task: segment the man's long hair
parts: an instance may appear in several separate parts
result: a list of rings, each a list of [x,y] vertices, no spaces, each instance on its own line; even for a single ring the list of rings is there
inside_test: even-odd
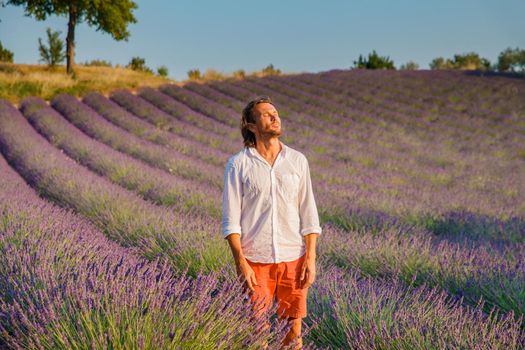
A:
[[[253,114],[253,110],[256,105],[260,103],[268,103],[273,104],[269,96],[260,96],[255,99],[250,101],[242,111],[241,124],[240,126],[244,144],[245,147],[255,147],[256,143],[256,139],[254,133],[248,129],[247,125],[250,123],[254,124],[256,123],[255,118]]]

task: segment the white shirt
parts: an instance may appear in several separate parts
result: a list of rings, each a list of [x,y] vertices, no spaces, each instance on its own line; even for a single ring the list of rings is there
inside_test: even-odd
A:
[[[312,233],[321,233],[317,209],[313,193],[308,161],[304,155],[279,141],[282,147],[272,167],[259,153],[254,147],[246,147],[241,151],[229,158],[224,171],[224,187],[222,197],[222,226],[224,238],[233,233],[239,233],[244,256],[252,262],[273,263],[298,259],[306,252],[306,245],[303,236]]]

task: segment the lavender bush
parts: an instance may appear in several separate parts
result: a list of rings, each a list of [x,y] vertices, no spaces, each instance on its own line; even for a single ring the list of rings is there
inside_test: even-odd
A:
[[[125,90],[112,92],[110,99],[120,105],[134,115],[152,124],[158,128],[164,129],[178,136],[189,137],[197,141],[207,145],[214,149],[230,154],[238,149],[238,144],[225,142],[224,137],[217,135],[213,132],[196,126],[191,123],[184,120],[177,119],[176,117],[161,110],[143,98],[136,96]]]
[[[117,125],[142,138],[157,144],[168,146],[185,155],[191,157],[195,157],[217,166],[222,166],[227,160],[228,154],[219,151],[212,147],[207,146],[207,144],[186,138],[190,131],[186,129],[190,125],[186,125],[178,129],[178,133],[174,135],[162,128],[158,128],[126,111],[114,102],[97,93],[91,93],[83,98],[83,102],[95,110],[100,115]]]
[[[410,285],[417,286],[424,284],[431,287],[438,287],[454,296],[463,298],[463,302],[471,306],[477,305],[481,297],[484,301],[484,310],[488,313],[493,306],[503,313],[512,312],[518,317],[525,315],[525,245],[521,244],[504,248],[488,244],[473,247],[465,247],[458,243],[452,243],[447,240],[433,241],[431,234],[422,230],[413,230],[409,237],[402,230],[396,231],[393,227],[377,232],[374,236],[358,231],[346,231],[333,227],[329,229],[330,239],[323,240],[323,246],[319,249],[322,259],[326,259],[326,264],[359,271],[364,275],[379,277],[395,277]]]
[[[52,143],[61,149],[72,158],[96,172],[119,184],[128,189],[136,191],[142,196],[159,204],[173,206],[175,210],[199,212],[220,218],[220,192],[214,187],[190,180],[172,175],[161,170],[147,165],[140,161],[121,153],[106,145],[94,140],[76,128],[53,109],[49,107],[41,100],[29,98],[22,101],[21,109],[32,125]]]
[[[0,347],[16,349],[67,349],[76,348],[105,349],[109,348],[164,349],[176,348],[257,349],[266,341],[271,349],[278,349],[288,327],[284,322],[273,322],[273,333],[262,333],[260,322],[249,318],[249,306],[239,281],[229,278],[233,273],[227,269],[216,275],[199,275],[195,280],[183,275],[177,277],[166,262],[158,259],[150,263],[131,249],[122,247],[108,239],[87,221],[68,211],[41,200],[7,164],[0,155],[0,251],[3,258],[0,267]]]
[[[74,124],[89,135],[98,139],[116,149],[141,159],[157,167],[190,179],[195,179],[211,183],[219,187],[222,182],[222,177],[213,175],[217,174],[216,168],[205,162],[197,160],[171,149],[141,139],[117,127],[100,116],[90,108],[76,100],[74,97],[67,95],[57,95],[52,102],[52,106]]]
[[[141,97],[160,109],[172,115],[178,119],[189,123],[204,130],[216,133],[227,138],[224,142],[233,142],[237,141],[237,144],[241,146],[242,144],[238,139],[238,131],[226,126],[219,122],[211,119],[189,108],[185,105],[173,99],[159,91],[151,88],[144,88],[140,90],[139,95]]]
[[[519,180],[525,173],[519,159],[484,157],[479,153],[465,152],[463,144],[467,143],[458,133],[456,127],[440,126],[439,133],[433,132],[432,123],[425,122],[418,124],[422,119],[396,112],[366,102],[365,95],[361,99],[352,97],[365,87],[366,78],[352,90],[340,86],[345,80],[338,78],[339,85],[334,84],[334,79],[343,74],[337,71],[331,80],[320,78],[329,74],[291,76],[257,79],[252,81],[278,80],[280,84],[273,84],[271,88],[287,92],[278,107],[283,109],[288,107],[289,96],[301,97],[302,104],[292,104],[304,112],[321,117],[326,115],[318,112],[321,107],[328,112],[334,112],[329,106],[336,105],[342,121],[337,124],[344,133],[347,145],[336,148],[337,163],[313,153],[306,152],[311,162],[315,184],[320,190],[322,216],[340,222],[347,226],[360,226],[362,220],[350,213],[366,208],[422,226],[436,233],[469,233],[476,238],[519,242],[523,240],[525,229],[524,221],[519,216],[525,209],[518,193],[525,193],[523,182]],[[209,85],[214,89],[219,90],[222,95],[210,93],[208,88],[195,84],[187,87],[203,95],[231,106],[237,105],[223,96],[227,94],[241,101],[251,97],[255,94],[246,88],[247,83],[221,82]],[[316,143],[306,149],[330,150],[330,146],[325,141]],[[504,154],[516,147],[493,145],[498,154]],[[387,81],[371,86],[379,91],[391,88]],[[306,77],[312,81],[308,93],[304,89]],[[507,176],[501,180],[499,174],[502,169],[507,169]],[[261,83],[250,83],[254,91],[261,91],[258,87]],[[481,130],[492,131],[486,126],[480,125]],[[380,74],[369,73],[369,80]],[[441,130],[450,134],[446,137],[441,136]],[[320,108],[311,110],[312,103]],[[352,126],[344,128],[343,121]],[[328,199],[322,197],[324,193],[329,193]],[[325,183],[319,181],[320,174]]]
[[[459,301],[450,298],[442,291],[425,287],[411,288],[395,280],[389,282],[360,277],[357,271],[344,271],[333,267],[321,271],[318,288],[312,290],[312,301],[308,308],[317,326],[310,332],[310,338],[316,345],[323,346],[327,345],[332,349],[348,348],[357,349],[484,349],[516,349],[525,347],[523,335],[520,331],[519,324],[513,320],[512,315],[508,315],[499,320],[494,310],[487,315],[482,312],[480,308],[461,308]]]
[[[31,127],[21,114],[6,102],[0,103],[0,145],[2,152],[27,181],[48,197],[64,205],[70,206],[80,212],[92,221],[112,239],[123,245],[140,247],[146,257],[153,259],[158,256],[164,256],[170,259],[174,268],[179,269],[187,268],[194,277],[198,271],[210,271],[218,268],[226,263],[227,249],[219,232],[219,220],[189,212],[175,212],[171,209],[154,205],[147,202],[119,186],[114,184],[83,167],[51,145]]]

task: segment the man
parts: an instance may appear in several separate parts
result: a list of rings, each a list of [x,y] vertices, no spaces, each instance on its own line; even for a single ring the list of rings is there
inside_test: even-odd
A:
[[[222,200],[223,216],[222,225],[224,237],[228,240],[235,262],[238,275],[248,288],[255,315],[259,317],[271,306],[275,297],[278,304],[278,314],[281,319],[287,317],[292,326],[282,345],[288,345],[292,340],[297,339],[299,350],[302,346],[301,329],[302,318],[306,317],[307,293],[309,286],[314,282],[316,274],[316,238],[322,232],[313,193],[308,162],[303,154],[287,146],[278,139],[282,132],[279,114],[269,97],[262,97],[249,102],[242,112],[241,123],[241,131],[244,141],[244,149],[228,159],[225,169]]]

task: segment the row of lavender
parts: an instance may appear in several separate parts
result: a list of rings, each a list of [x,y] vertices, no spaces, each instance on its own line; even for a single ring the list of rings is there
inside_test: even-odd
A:
[[[250,305],[242,298],[243,292],[239,282],[230,278],[233,272],[225,270],[218,274],[200,275],[193,279],[184,275],[178,275],[161,259],[147,262],[142,249],[124,248],[109,239],[90,223],[69,211],[42,200],[0,156],[0,253],[2,257],[0,268],[0,347],[16,349],[106,349],[110,348],[167,349],[179,346],[185,348],[258,349],[266,340],[272,349],[277,348],[284,336],[287,326],[283,323],[274,322],[275,330],[271,335],[263,333],[258,323],[248,317]],[[13,118],[12,112],[1,105],[0,119]]]
[[[339,118],[353,121],[350,130],[344,128],[344,134],[336,137],[345,139],[347,145],[339,148],[339,164],[328,163],[326,158],[320,165],[313,156],[314,173],[326,173],[328,164],[347,173],[329,180],[330,186],[335,182],[341,185],[337,191],[359,207],[367,207],[424,224],[431,229],[457,231],[470,227],[472,231],[482,231],[493,238],[500,239],[506,236],[511,241],[524,241],[525,223],[519,217],[525,209],[525,184],[521,180],[525,175],[524,157],[517,154],[524,140],[523,133],[517,132],[525,116],[525,108],[522,102],[514,101],[510,113],[494,119],[502,123],[487,122],[474,111],[464,117],[443,115],[439,118],[453,120],[457,123],[450,127],[445,123],[423,123],[424,127],[416,127],[421,120],[412,108],[408,113],[400,114],[372,103],[368,104],[370,112],[362,108],[364,97],[352,98],[360,89],[351,86],[353,79],[345,79],[343,74],[324,77],[320,74],[292,76],[280,78],[260,79],[238,83],[218,83],[210,86],[239,100],[246,99],[254,90],[273,94],[285,108],[289,106],[323,119],[335,115],[331,108],[339,103]],[[216,101],[225,101],[224,97],[209,93],[210,88],[190,84],[187,88],[200,93]],[[474,138],[458,126],[459,121],[477,132]],[[322,152],[327,143],[316,143],[312,148]],[[465,80],[453,92],[460,91],[472,82]],[[463,212],[467,213],[462,223],[454,218]],[[384,90],[390,85],[385,81],[376,90]],[[483,140],[487,147],[481,147],[478,140]],[[525,84],[521,83],[521,91],[525,92]],[[492,154],[486,154],[490,145]],[[497,226],[504,226],[505,230],[499,230]],[[487,84],[485,91],[493,88]],[[397,118],[399,126],[393,126]],[[355,208],[349,208],[344,212],[350,212]],[[463,148],[468,144],[468,152]],[[493,219],[494,223],[486,226]],[[382,115],[386,121],[381,122]]]
[[[197,212],[200,207],[194,206],[184,210],[188,203],[179,200],[171,207],[157,205],[144,199],[103,177],[89,170],[51,145],[45,138],[38,133],[18,111],[4,104],[2,110],[0,143],[5,156],[28,183],[35,187],[44,195],[62,205],[70,206],[93,222],[111,238],[124,246],[138,246],[149,259],[161,255],[167,255],[175,268],[182,270],[189,268],[193,276],[198,271],[206,271],[213,270],[221,264],[219,257],[226,256],[227,251],[219,235],[210,235],[211,231],[217,233],[217,218]],[[139,163],[130,158],[119,161],[118,156],[125,157],[97,143],[95,151],[86,147],[81,154],[90,154],[93,158],[100,157],[90,161],[90,165],[104,167],[95,163],[118,167],[120,165],[132,167],[141,172],[146,171],[137,175],[130,171],[131,179],[122,180],[129,184],[133,182],[138,192],[150,183],[146,175],[161,176],[154,172],[148,172],[147,165]],[[168,197],[172,193],[180,192],[176,186],[180,184],[168,174],[162,174],[165,180],[152,178],[155,186],[165,186],[155,195],[154,190],[143,194],[159,199]],[[21,108],[31,117],[42,117],[41,127],[46,123],[46,118],[60,119],[50,109],[39,104],[38,108],[33,104],[34,100],[30,99]],[[145,179],[148,183],[139,182]]]
[[[196,281],[177,274],[160,260],[149,262],[137,256],[145,253],[143,249],[122,248],[107,240],[100,231],[73,214],[41,200],[0,157],[0,205],[2,209],[1,248],[4,259],[0,273],[1,285],[0,344],[14,348],[56,349],[77,347],[106,348],[110,347],[156,349],[174,347],[203,348],[256,349],[265,340],[275,349],[286,330],[284,324],[276,324],[276,331],[268,336],[257,331],[257,325],[246,317],[249,313],[238,284],[227,278],[233,272],[224,270],[207,276],[198,275]],[[333,348],[350,346],[357,349],[365,349],[402,344],[407,348],[479,347],[489,349],[523,346],[519,326],[510,316],[499,320],[493,313],[487,318],[479,308],[472,310],[447,297],[446,293],[424,287],[408,288],[399,281],[376,281],[362,278],[356,271],[341,270],[333,267],[324,271],[325,264],[321,264],[320,279],[312,291],[309,305],[312,316],[308,321],[311,327],[306,340],[317,345]],[[13,120],[23,124],[16,111],[4,104],[0,114],[2,130],[10,130],[9,122]],[[13,161],[16,147],[6,152]],[[2,151],[7,148],[2,137]],[[82,174],[77,173],[79,177],[88,181]]]
[[[372,153],[374,148],[366,144],[352,143],[352,156],[344,156],[345,150],[337,149],[342,160],[349,160],[343,168],[335,162],[323,155],[311,154],[313,165],[323,169],[314,173],[324,175],[318,182],[323,188],[323,193],[329,191],[330,202],[333,202],[333,195],[341,194],[346,200],[360,201],[364,198],[374,198],[373,202],[383,203],[387,199],[392,203],[386,208],[379,208],[390,213],[401,207],[405,209],[435,212],[444,208],[456,208],[465,203],[482,208],[484,212],[494,215],[495,209],[503,207],[496,215],[501,216],[502,212],[509,213],[516,208],[520,209],[516,202],[522,191],[519,172],[509,172],[507,183],[502,184],[493,177],[489,183],[485,178],[487,171],[486,164],[481,164],[472,169],[480,160],[476,157],[466,158],[464,154],[450,152],[442,154],[440,158],[427,160],[424,154],[419,154],[420,147],[412,141],[407,143],[405,148],[411,147],[419,151],[416,160],[412,154],[406,157],[399,150],[395,153],[378,147],[378,151],[367,157],[362,155]],[[141,95],[164,110],[178,116],[184,113],[179,106],[181,101],[213,118],[219,118],[235,123],[231,116],[239,113],[241,102],[254,95],[249,89],[242,90],[237,83],[232,90],[233,83],[226,86],[228,92],[234,91],[237,101],[231,97],[227,98],[211,92],[209,87],[198,85],[189,85],[188,89],[198,92],[216,103],[200,98],[181,89],[171,86],[163,90],[173,97],[178,98],[179,102],[168,99],[156,90],[143,91]],[[495,188],[491,201],[483,200],[489,196],[479,196],[473,200],[469,194],[456,189],[474,186],[473,193],[485,192],[489,186]],[[313,139],[316,145],[312,148],[323,153],[322,145],[327,138],[325,134],[321,140]],[[437,199],[430,198],[436,186],[447,194]],[[303,130],[301,126],[294,125],[295,134],[310,134],[311,129]],[[365,140],[377,140],[376,134],[370,135],[365,134],[360,137]],[[425,167],[413,168],[414,160],[423,163],[430,163]],[[394,202],[389,198],[402,192],[403,196]],[[393,188],[392,183],[401,183],[403,188]],[[391,134],[387,146],[395,145]],[[422,200],[422,191],[426,198],[424,205],[419,204]],[[442,167],[453,167],[460,169],[449,171]],[[370,183],[370,179],[381,179],[381,182]],[[356,183],[362,193],[355,193]],[[472,176],[464,176],[467,168]],[[219,104],[235,108],[229,110]],[[223,130],[229,130],[228,125],[223,125]],[[498,190],[501,186],[505,188],[503,192]],[[371,203],[360,203],[361,207]],[[432,150],[436,151],[437,146],[433,145]],[[351,172],[351,177],[343,176]],[[256,86],[252,90],[261,90]],[[406,202],[400,205],[400,199]],[[377,175],[370,176],[371,171]],[[353,189],[349,194],[348,187]],[[407,166],[402,166],[405,161]],[[500,171],[501,166],[497,164]]]
[[[327,209],[323,214],[334,212],[334,207],[339,208],[349,202],[357,204],[353,207],[343,209],[343,215],[361,207],[373,207],[377,210],[408,217],[432,226],[442,226],[455,218],[450,211],[467,206],[466,211],[481,212],[483,216],[480,220],[487,222],[492,218],[503,218],[488,226],[488,234],[494,238],[506,234],[510,240],[523,240],[518,234],[523,228],[523,223],[514,221],[505,219],[520,211],[519,201],[523,185],[520,180],[521,172],[509,172],[504,184],[495,177],[489,182],[485,180],[487,167],[483,164],[476,166],[479,158],[473,157],[466,159],[463,154],[449,152],[442,154],[440,158],[427,160],[418,154],[416,159],[411,155],[405,157],[403,153],[388,152],[381,148],[370,157],[363,157],[363,154],[370,154],[374,147],[362,143],[352,143],[355,162],[345,162],[343,167],[337,159],[332,160],[321,153],[328,147],[321,147],[328,138],[325,134],[321,140],[307,138],[315,143],[312,148],[320,154],[310,153],[321,196]],[[175,104],[182,102],[186,103],[193,108],[207,114],[211,118],[219,118],[224,120],[238,114],[242,101],[254,96],[251,90],[238,87],[244,83],[226,84],[225,92],[232,94],[236,99],[211,91],[209,87],[198,85],[190,85],[185,89],[169,86],[162,90],[179,101],[170,100],[160,92],[151,89],[141,92],[141,96],[173,115],[180,116]],[[304,125],[294,124],[294,132],[308,135],[311,131],[303,129]],[[377,140],[376,135],[363,134],[362,140]],[[197,91],[208,99],[199,98],[194,92],[183,91],[189,89]],[[414,161],[428,165],[414,169]],[[486,195],[488,185],[494,188],[490,196]],[[453,166],[460,169],[445,170],[442,166]],[[445,192],[443,196],[434,196],[435,191]],[[412,142],[406,146],[419,150]],[[457,191],[470,186],[472,191]],[[469,215],[467,219],[475,219],[480,216]],[[496,167],[492,161],[492,168],[501,171],[501,167]],[[432,218],[431,213],[443,214]],[[505,230],[497,229],[503,223]],[[483,225],[477,225],[474,229],[479,230]],[[404,161],[411,166],[402,167]],[[500,191],[499,187],[504,187],[505,191]],[[476,221],[468,224],[476,226]],[[225,106],[236,108],[228,110]],[[251,87],[256,91],[261,88]],[[387,145],[394,144],[392,140]]]

